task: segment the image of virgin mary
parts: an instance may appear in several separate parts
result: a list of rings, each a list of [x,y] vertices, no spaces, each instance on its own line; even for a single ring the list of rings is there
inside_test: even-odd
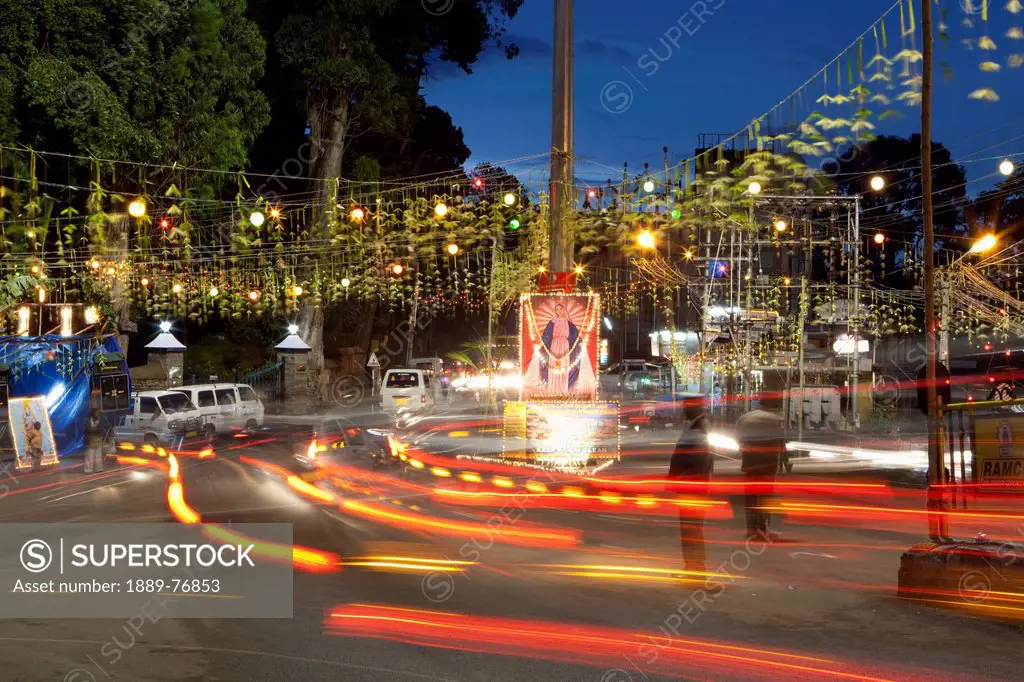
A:
[[[576,346],[579,335],[578,327],[569,320],[564,306],[558,303],[555,307],[555,316],[546,326],[542,336],[543,345],[548,351],[546,360],[541,367],[541,378],[547,388],[547,392],[553,394],[567,394],[573,391],[579,374],[579,366],[575,361],[582,349]]]

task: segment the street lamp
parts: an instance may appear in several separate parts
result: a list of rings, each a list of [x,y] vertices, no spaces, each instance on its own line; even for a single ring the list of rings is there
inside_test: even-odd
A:
[[[881,175],[877,175],[872,177],[870,181],[870,185],[871,189],[877,192],[883,190],[886,185],[885,179]]]
[[[989,233],[989,234],[984,235],[972,244],[969,252],[976,254],[982,254],[990,251],[998,245],[998,238],[993,234]]]
[[[644,230],[637,236],[636,241],[638,246],[644,249],[654,249],[656,245],[656,241],[654,235],[648,230]]]
[[[162,333],[170,333],[172,326],[170,321],[164,320],[159,323],[159,328]]]

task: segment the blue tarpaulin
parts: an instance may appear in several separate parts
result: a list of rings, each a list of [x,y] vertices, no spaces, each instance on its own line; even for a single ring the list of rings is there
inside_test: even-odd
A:
[[[44,397],[59,457],[76,452],[84,447],[84,433],[90,410],[92,360],[99,353],[122,353],[115,335],[95,335],[64,337],[49,335],[41,337],[29,338],[0,336],[0,362],[10,367],[10,397]],[[123,370],[127,373],[127,363],[122,363]]]

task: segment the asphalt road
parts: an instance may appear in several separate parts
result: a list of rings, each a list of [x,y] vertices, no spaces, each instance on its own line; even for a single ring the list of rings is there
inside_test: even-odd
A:
[[[894,599],[898,558],[907,547],[923,539],[924,524],[891,523],[887,517],[857,523],[806,520],[785,524],[782,538],[766,545],[746,544],[736,490],[721,495],[724,518],[708,521],[708,569],[720,576],[707,591],[705,581],[680,580],[679,527],[675,509],[664,512],[657,503],[581,505],[574,495],[518,499],[515,519],[500,510],[503,500],[450,504],[435,489],[482,464],[455,460],[456,454],[496,448],[493,430],[462,437],[457,448],[439,447],[432,457],[449,458],[450,467],[438,467],[436,460],[417,471],[409,462],[373,469],[365,459],[339,459],[352,490],[326,486],[336,498],[330,504],[308,498],[251,462],[286,464],[294,446],[269,436],[217,445],[217,457],[179,459],[187,503],[208,523],[280,522],[293,524],[295,543],[340,555],[346,564],[338,573],[294,575],[294,618],[277,620],[159,620],[132,634],[121,620],[81,619],[0,621],[0,680],[600,680],[614,682],[658,679],[1018,679],[1024,655],[1018,626],[976,618],[977,613]],[[73,459],[61,471],[16,475],[0,500],[0,522],[176,522],[167,502],[167,477],[160,471],[123,467],[100,475],[84,475]],[[601,472],[602,477],[663,474],[672,438],[653,435],[624,438],[624,464]],[[358,566],[367,556],[404,555],[438,561],[472,559],[475,563],[450,573]],[[435,533],[438,526],[404,525],[354,512],[347,501],[452,526]],[[509,541],[501,533],[567,533],[573,541],[556,547]],[[379,606],[416,610],[383,619],[331,619]],[[832,504],[881,504],[857,491],[828,492]],[[509,496],[536,472],[507,476],[516,486],[486,492]],[[431,465],[457,475],[429,476]],[[114,640],[121,655],[104,655]],[[730,457],[719,462],[726,481]],[[549,488],[572,481],[548,479]],[[465,626],[453,627],[445,619],[457,619]]]

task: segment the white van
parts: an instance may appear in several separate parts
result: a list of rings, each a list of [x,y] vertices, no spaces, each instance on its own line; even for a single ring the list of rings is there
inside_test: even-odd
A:
[[[242,384],[218,383],[176,387],[172,390],[185,394],[197,407],[205,422],[204,427],[208,434],[222,433],[234,430],[254,429],[263,425],[265,410],[264,405],[250,386]]]
[[[420,369],[389,369],[385,374],[381,388],[381,401],[382,409],[388,412],[420,412],[433,410],[435,403],[432,381],[430,376],[431,372]]]
[[[194,404],[189,400],[188,396],[176,391],[162,390],[153,390],[135,393],[132,397],[131,410],[114,429],[116,440],[153,445],[174,445],[184,439],[199,436],[203,427],[202,416]]]

